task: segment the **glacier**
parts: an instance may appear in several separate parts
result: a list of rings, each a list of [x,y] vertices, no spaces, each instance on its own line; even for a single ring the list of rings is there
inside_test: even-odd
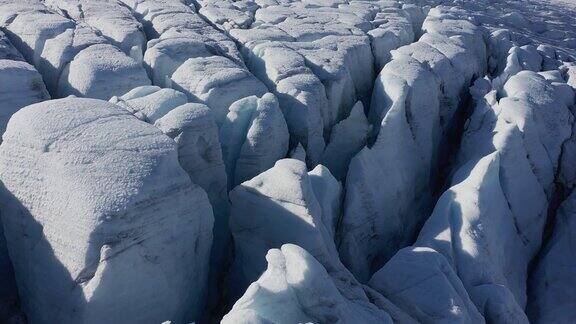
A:
[[[576,32],[573,19],[576,7],[570,0],[101,0],[0,0],[0,313],[0,323],[473,323],[576,323],[576,266],[572,259],[576,186]]]

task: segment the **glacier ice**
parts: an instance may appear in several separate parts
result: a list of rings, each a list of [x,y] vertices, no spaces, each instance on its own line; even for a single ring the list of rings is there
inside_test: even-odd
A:
[[[64,97],[72,95],[102,99],[107,99],[113,95],[120,95],[137,86],[148,85],[150,81],[140,63],[127,55],[93,30],[72,20],[51,12],[40,1],[26,0],[25,3],[15,5],[8,3],[0,3],[0,16],[5,18],[3,24],[7,35],[17,49],[21,52],[28,62],[35,66],[42,75],[49,91],[53,97]],[[34,26],[31,33],[30,26]]]
[[[173,89],[161,88],[154,86],[137,87],[121,97],[113,97],[110,101],[130,112],[141,119],[155,126],[176,142],[179,164],[189,176],[193,183],[205,190],[213,210],[214,216],[213,239],[210,262],[209,298],[211,303],[217,298],[215,290],[223,284],[218,281],[225,272],[224,266],[229,262],[230,232],[228,228],[229,208],[227,185],[228,181],[219,138],[217,125],[212,110],[202,103],[188,103],[186,95]]]
[[[119,47],[123,52],[137,60],[141,60],[146,44],[146,37],[143,31],[143,27],[132,14],[130,9],[118,0],[46,0],[44,4],[65,16],[70,18],[78,22],[85,23],[100,32],[115,45]]]
[[[289,135],[287,126],[275,96],[268,92],[260,98],[253,96],[244,98],[235,102],[229,107],[229,111],[220,129],[220,139],[228,177],[228,186],[231,190],[237,185],[254,177],[273,166],[276,161],[285,157],[289,147]]]
[[[458,18],[460,13],[443,7],[431,9],[423,24],[424,34],[415,44],[400,48],[392,53],[393,60],[384,66],[375,83],[369,117],[377,135],[374,145],[364,147],[351,161],[346,180],[346,191],[341,231],[340,251],[343,261],[362,282],[366,282],[397,250],[411,243],[432,207],[439,174],[438,169],[449,152],[451,129],[457,127],[454,116],[458,107],[459,97],[475,76],[482,76],[486,69],[486,46],[482,30],[469,22]],[[448,76],[449,71],[456,71],[462,78]],[[436,51],[425,50],[433,47]]]
[[[0,0],[0,132],[8,128],[0,145],[0,323],[192,322],[259,323],[310,322],[485,323],[574,322],[570,251],[571,220],[576,182],[576,55],[576,34],[566,0],[484,1],[460,0]]]
[[[0,85],[0,135],[3,134],[12,115],[25,106],[46,100],[50,98],[41,76],[34,67],[24,61],[23,57],[13,46],[4,34],[0,30]],[[8,319],[14,317],[15,322],[18,315],[14,307],[17,303],[17,294],[14,276],[6,247],[2,226],[0,226],[0,280],[2,284],[0,288],[0,321],[8,321]]]
[[[576,213],[575,196],[574,192],[561,206],[556,217],[552,237],[543,251],[542,256],[536,265],[529,282],[530,287],[529,302],[527,308],[528,316],[533,323],[570,323],[576,316],[576,285],[574,277],[576,266],[574,255],[574,237],[576,229],[575,218]]]
[[[304,249],[295,244],[284,244],[278,248],[270,249],[266,254],[267,267],[263,274],[247,289],[245,294],[236,302],[231,311],[223,318],[222,323],[324,323],[331,322],[354,323],[366,323],[370,322],[385,323],[393,323],[389,315],[370,304],[360,305],[343,296],[324,266]]]
[[[8,247],[14,267],[23,308],[30,321],[60,323],[119,321],[129,323],[148,321],[161,322],[167,318],[176,321],[195,320],[203,307],[208,258],[212,239],[212,211],[204,191],[192,183],[180,166],[174,141],[152,126],[138,120],[122,109],[104,101],[92,99],[66,98],[32,105],[18,111],[10,121],[0,149],[0,178],[3,184],[1,199],[4,207],[2,215]],[[58,300],[58,307],[54,307],[53,300]]]

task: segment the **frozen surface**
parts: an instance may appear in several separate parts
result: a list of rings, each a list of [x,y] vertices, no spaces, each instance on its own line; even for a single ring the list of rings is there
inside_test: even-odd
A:
[[[576,50],[575,6],[555,0],[0,0],[0,132],[9,127],[0,145],[1,227],[0,245],[0,322],[14,323],[214,323],[290,323],[295,322],[390,323],[522,323],[575,322],[570,243],[576,173]]]
[[[272,249],[266,252],[267,267],[263,274],[247,289],[245,294],[236,303],[231,311],[223,318],[222,323],[319,323],[333,322],[354,323],[392,323],[391,317],[384,312],[369,304],[364,305],[351,301],[341,294],[334,281],[323,265],[305,250],[294,244],[285,244],[277,249]]]
[[[2,23],[7,35],[15,46],[23,55],[27,61],[36,67],[43,77],[49,92],[55,97],[64,97],[72,95],[102,99],[107,99],[113,95],[120,95],[137,86],[150,84],[150,82],[140,62],[128,56],[92,29],[50,11],[39,1],[27,0],[20,3],[0,2],[0,15],[3,19]]]
[[[137,323],[145,321],[161,322],[167,318],[176,321],[195,320],[203,307],[205,283],[212,236],[212,212],[205,192],[192,183],[178,163],[177,151],[173,141],[154,127],[140,121],[116,106],[100,100],[69,98],[31,105],[21,110],[11,119],[0,149],[0,177],[4,186],[1,197],[3,206],[2,221],[21,296],[23,308],[31,322],[69,323],[118,321],[128,323]],[[58,300],[59,307],[54,307],[53,300]]]
[[[45,4],[63,15],[79,22],[85,23],[95,29],[102,33],[102,35],[110,40],[124,52],[137,60],[141,60],[143,52],[146,46],[146,37],[143,31],[143,27],[132,14],[130,9],[118,0],[44,0]]]
[[[439,168],[448,153],[452,141],[451,129],[455,127],[453,120],[459,105],[460,95],[475,76],[481,76],[485,73],[486,51],[482,30],[467,21],[451,17],[460,13],[449,8],[439,7],[431,10],[423,24],[424,35],[417,42],[392,52],[393,59],[383,68],[375,82],[370,113],[370,120],[376,128],[377,137],[373,146],[366,146],[351,161],[346,180],[347,184],[341,232],[342,239],[340,250],[344,262],[363,283],[388,260],[399,249],[410,244],[433,207],[434,195],[437,186]]]
[[[562,205],[556,217],[553,234],[544,251],[532,275],[530,283],[531,291],[531,298],[527,308],[530,319],[533,323],[568,323],[576,319],[576,284],[574,276],[576,265],[574,256],[575,246],[574,236],[576,232],[576,215],[575,197],[573,193]]]

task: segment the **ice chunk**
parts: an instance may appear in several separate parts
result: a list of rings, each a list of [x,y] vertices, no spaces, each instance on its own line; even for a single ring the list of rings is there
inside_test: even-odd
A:
[[[313,256],[299,246],[291,244],[283,244],[280,249],[271,249],[266,253],[267,268],[257,281],[251,284],[241,299],[237,301],[232,310],[223,318],[222,323],[323,323],[331,322],[354,323],[392,323],[391,318],[384,312],[369,304],[362,305],[343,296],[327,271]]]
[[[214,212],[214,241],[211,252],[209,287],[209,304],[215,303],[219,297],[218,292],[224,290],[222,276],[227,271],[226,266],[229,260],[230,241],[231,237],[228,223],[230,206],[228,201],[227,180],[218,133],[218,128],[216,124],[212,110],[202,103],[187,103],[186,97],[183,93],[170,89],[163,89],[153,86],[135,88],[120,98],[114,97],[110,101],[122,107],[157,127],[165,134],[174,139],[178,150],[178,159],[182,168],[186,171],[192,182],[198,185],[206,191]],[[208,316],[207,312],[203,315]]]
[[[368,136],[370,135],[371,127],[364,113],[364,108],[361,102],[357,102],[351,112],[349,117],[343,120],[333,127],[329,142],[322,158],[321,163],[330,169],[331,173],[339,180],[343,180],[346,176],[351,159],[367,144]]]
[[[0,134],[3,134],[11,116],[21,108],[31,104],[46,100],[50,98],[40,74],[30,64],[20,61],[15,61],[4,59],[0,59],[0,84],[3,84],[0,88]]]
[[[252,178],[273,166],[276,161],[286,156],[288,150],[289,136],[287,127],[274,94],[268,93],[260,98],[253,96],[236,101],[230,106],[230,110],[220,130],[220,138],[229,181],[229,190],[237,185]]]
[[[69,65],[64,70],[59,82],[58,94],[62,97],[70,95],[74,95],[94,98],[109,99],[111,96],[124,94],[134,87],[150,84],[150,81],[140,63],[125,55],[118,49],[111,45],[104,44],[91,46],[79,53]]]
[[[0,177],[4,186],[0,198],[5,209],[2,214],[6,237],[16,275],[23,307],[30,321],[62,323],[122,321],[128,324],[146,321],[161,322],[168,318],[180,322],[196,320],[203,308],[205,283],[212,236],[212,211],[204,191],[192,183],[178,163],[175,142],[152,126],[138,120],[122,109],[106,102],[92,99],[66,98],[28,106],[14,115],[9,124],[0,149]],[[58,307],[54,307],[54,300],[58,300]]]

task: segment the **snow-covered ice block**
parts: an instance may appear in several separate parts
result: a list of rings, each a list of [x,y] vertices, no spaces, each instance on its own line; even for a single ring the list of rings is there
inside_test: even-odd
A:
[[[33,66],[25,62],[23,57],[13,46],[4,34],[0,30],[0,85],[0,136],[4,133],[10,117],[21,108],[31,104],[50,99],[42,78]],[[18,303],[18,295],[12,266],[7,249],[2,226],[0,226],[0,282],[3,282],[0,286],[0,322],[18,322],[20,314],[16,306]]]
[[[201,188],[193,184],[180,166],[174,141],[152,126],[140,121],[121,108],[100,100],[68,98],[35,104],[22,109],[12,117],[0,148],[0,178],[3,184],[1,199],[4,207],[2,215],[8,247],[14,267],[23,308],[31,322],[71,323],[120,321],[124,323],[161,322],[168,319],[180,322],[197,320],[203,308],[204,294],[212,236],[213,217],[207,196]]]
[[[238,65],[234,61],[222,56],[210,56],[204,57],[190,58],[175,70],[171,77],[172,87],[185,93],[189,96],[190,100],[204,103],[212,109],[217,122],[220,126],[228,113],[230,105],[238,100],[254,95],[261,96],[265,94],[268,90],[257,78],[246,69]]]
[[[26,62],[4,59],[0,59],[0,93],[0,134],[3,134],[11,116],[21,108],[29,105],[35,103],[50,99],[42,78],[35,68]]]
[[[272,167],[276,161],[285,157],[288,151],[289,135],[287,126],[275,96],[270,92],[260,98],[253,96],[238,100],[231,105],[225,120],[220,129],[220,139],[229,182],[227,186],[231,189],[237,185],[254,177]]]
[[[304,57],[288,47],[273,43],[255,44],[253,49],[245,49],[246,63],[250,70],[271,89],[278,99],[282,111],[291,135],[291,147],[296,147],[299,142],[306,149],[308,165],[313,165],[317,164],[325,147],[323,132],[323,121],[321,111],[327,111],[328,103],[324,87],[321,82],[306,66]]]
[[[369,303],[361,304],[344,296],[325,267],[303,248],[293,244],[284,244],[279,248],[274,248],[266,252],[267,267],[262,275],[253,283],[249,286],[245,293],[234,305],[231,311],[223,318],[222,323],[324,323],[331,322],[354,323],[393,323],[388,314]]]
[[[270,249],[279,247],[286,243],[298,244],[310,252],[327,270],[341,294],[362,304],[368,304],[368,299],[356,280],[340,261],[334,240],[334,231],[339,209],[340,191],[337,186],[337,182],[325,168],[307,172],[305,163],[291,158],[277,161],[274,167],[235,188],[230,194],[232,209],[230,223],[236,250],[231,280],[231,289],[243,291],[265,268],[265,254]]]
[[[576,279],[573,275],[576,271],[576,259],[574,253],[576,249],[574,238],[576,234],[576,194],[572,193],[559,209],[556,216],[552,237],[544,249],[531,275],[530,282],[530,291],[527,309],[528,316],[533,323],[571,323],[576,317]]]
[[[114,97],[110,101],[126,109],[139,118],[154,125],[176,142],[180,166],[185,170],[192,181],[206,191],[214,213],[214,242],[212,246],[210,265],[209,293],[210,305],[217,299],[217,291],[223,289],[222,274],[228,270],[223,267],[228,263],[231,236],[228,223],[230,205],[228,200],[227,179],[217,127],[212,110],[204,104],[196,103],[187,103],[186,95],[173,89],[162,89],[155,86],[137,87],[121,97]]]
[[[58,96],[63,97],[71,95],[94,98],[107,99],[113,96],[123,94],[136,87],[151,84],[141,64],[123,53],[117,48],[108,44],[100,44],[88,47],[79,53],[64,69],[60,78],[58,89]]]
[[[186,95],[181,92],[171,89],[165,89],[155,86],[141,86],[133,89],[119,97],[113,97],[109,101],[124,108],[141,119],[152,124],[177,107],[188,103]]]
[[[118,0],[46,0],[44,3],[61,14],[78,22],[82,22],[99,31],[115,45],[119,47],[123,52],[137,60],[140,60],[146,46],[146,37],[143,31],[143,27],[132,14],[131,10]]]

